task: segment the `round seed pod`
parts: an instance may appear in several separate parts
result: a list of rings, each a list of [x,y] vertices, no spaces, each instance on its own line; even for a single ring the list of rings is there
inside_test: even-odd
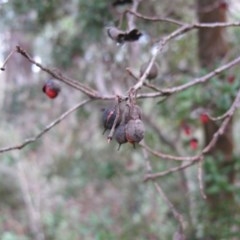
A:
[[[127,142],[125,129],[126,125],[124,124],[120,125],[116,128],[114,135],[115,139],[119,144],[119,146],[118,151],[120,148],[121,144],[123,144]]]
[[[111,129],[113,126],[115,119],[117,115],[117,112],[115,107],[108,107],[103,109],[102,122],[104,129],[104,133],[107,129]],[[119,116],[119,119],[117,121],[116,128],[120,123],[121,119]]]
[[[127,141],[134,144],[135,143],[139,143],[144,137],[145,128],[143,122],[139,119],[135,119],[137,120],[131,120],[127,123],[125,131],[126,131],[126,137]]]
[[[131,42],[139,40],[139,39],[142,35],[142,34],[138,29],[134,29],[126,33],[125,37],[125,41],[127,41]]]
[[[157,69],[159,68],[157,64],[157,63],[154,62],[146,78],[149,80],[155,79],[158,75],[159,70]],[[142,76],[146,70],[149,64],[150,63],[144,63],[140,68],[140,76]]]
[[[131,120],[141,119],[141,110],[139,106],[137,105],[133,105],[129,106],[128,104],[127,109],[125,113],[125,123],[126,123]]]
[[[108,27],[107,29],[107,33],[110,38],[114,41],[120,44],[121,44],[125,41],[126,33],[123,31],[113,26],[112,27]]]

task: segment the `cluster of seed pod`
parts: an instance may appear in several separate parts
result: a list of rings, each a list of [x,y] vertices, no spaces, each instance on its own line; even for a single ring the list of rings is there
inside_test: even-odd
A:
[[[141,110],[139,106],[135,104],[127,104],[120,110],[118,118],[116,121],[116,125],[114,134],[114,138],[119,144],[119,149],[122,144],[129,142],[135,146],[135,143],[139,143],[144,137],[145,128],[143,123],[141,119]],[[117,116],[117,111],[116,106],[112,106],[105,108],[103,111],[103,115],[102,120],[104,128],[104,133],[107,129],[111,129]]]

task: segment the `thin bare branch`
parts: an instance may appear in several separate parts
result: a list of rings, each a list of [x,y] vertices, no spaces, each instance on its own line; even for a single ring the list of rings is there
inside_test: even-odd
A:
[[[184,156],[186,157],[176,156],[170,155],[162,153],[158,151],[155,151],[150,147],[143,143],[139,143],[139,145],[155,156],[166,160],[183,161],[194,161],[199,159],[200,157],[200,155],[192,156],[194,157],[190,157]]]
[[[64,75],[44,66],[37,62],[23,49],[19,46],[17,46],[16,49],[17,52],[23,56],[30,62],[38,67],[45,72],[46,72],[52,76],[53,78],[57,79],[74,88],[82,92],[90,97],[94,99],[99,98],[99,96],[98,92],[91,88],[83,84],[78,81],[71,79],[68,77],[64,76]]]
[[[189,26],[187,25],[186,25],[179,28],[170,34],[160,40],[152,57],[145,71],[142,75],[138,81],[129,91],[136,91],[143,86],[144,83],[148,74],[149,74],[150,70],[152,67],[155,61],[158,54],[163,51],[164,46],[172,39],[184,33],[189,30]],[[163,92],[161,93],[163,94],[167,94],[169,93]]]
[[[239,27],[240,25],[240,21],[232,22],[224,22],[206,23],[193,23],[191,24],[173,19],[169,18],[162,17],[158,17],[154,16],[154,17],[144,15],[138,12],[128,9],[127,11],[126,9],[126,13],[131,14],[141,19],[153,22],[157,22],[157,21],[161,22],[165,22],[175,24],[179,26],[189,26],[189,30],[201,28],[208,28],[225,27]]]
[[[179,86],[173,87],[171,88],[161,89],[161,92],[155,92],[138,94],[137,97],[138,98],[157,98],[164,95],[165,96],[171,95],[182,91],[187,89],[196,85],[205,83],[211,79],[212,78],[229,69],[240,63],[240,56],[216,69],[201,77],[194,79],[191,81],[185,84],[183,84]],[[218,118],[216,118],[216,120],[220,120],[224,118],[229,114],[227,112],[227,114]]]
[[[1,68],[0,69],[2,71],[6,70],[5,69],[5,67],[7,63],[12,56],[16,51],[16,49],[12,49],[12,50],[6,58]]]
[[[59,117],[46,126],[46,127],[35,136],[31,138],[25,139],[22,143],[15,145],[7,147],[2,148],[0,149],[0,153],[6,152],[14,150],[19,150],[32,143],[36,141],[49,131],[51,129],[58,124],[73,112],[93,100],[89,99],[88,99],[79,103],[64,113]]]
[[[196,159],[196,161],[194,161],[189,162],[185,164],[172,168],[168,170],[156,173],[148,174],[145,175],[144,180],[144,181],[148,181],[154,179],[167,175],[171,174],[172,173],[177,172],[181,170],[183,170],[195,164],[195,162],[200,159]]]
[[[149,174],[146,175],[144,180],[146,181],[167,175],[189,167],[193,165],[199,161],[202,161],[204,156],[212,150],[220,136],[223,135],[229,123],[235,112],[239,106],[240,100],[240,88],[239,90],[236,97],[229,110],[228,116],[227,116],[213,136],[213,137],[209,143],[198,155],[191,157],[180,157],[168,155],[152,150],[151,148],[142,143],[140,145],[146,149],[148,151],[154,155],[164,159],[170,160],[185,161],[191,161],[187,163],[177,167],[169,169],[169,170],[157,173]]]
[[[167,89],[162,89],[162,92],[165,93],[171,94],[180,92],[189,88],[196,85],[205,83],[206,82],[217,75],[218,75],[223,72],[240,63],[240,56],[238,56],[238,57],[224,65],[219,67],[205,75],[201,77],[194,79],[194,80],[182,85],[175,87]]]
[[[129,9],[124,13],[128,13],[133,15],[137,17],[148,21],[155,22],[159,21],[164,22],[171,23],[181,26],[185,24],[184,22],[178,21],[173,19],[161,17],[152,17],[144,15],[135,11],[133,11]]]
[[[143,86],[149,87],[148,88],[158,92],[162,92],[162,90],[158,87],[154,85],[147,82],[145,82],[144,81]],[[130,68],[126,68],[127,73],[135,80],[138,81],[138,77],[136,75]]]

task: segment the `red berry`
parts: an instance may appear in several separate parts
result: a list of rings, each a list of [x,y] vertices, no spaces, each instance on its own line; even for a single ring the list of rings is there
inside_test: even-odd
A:
[[[188,124],[183,122],[181,125],[181,127],[183,130],[183,131],[187,137],[188,136],[192,134],[190,133],[192,133],[191,128]]]
[[[57,97],[60,91],[61,90],[59,85],[57,84],[52,80],[47,80],[42,89],[43,92],[51,99],[53,99]]]
[[[226,11],[228,9],[228,5],[226,1],[223,1],[219,2],[219,8],[222,10]]]
[[[192,138],[190,141],[190,146],[192,150],[196,150],[198,147],[198,140],[196,138]]]
[[[234,83],[235,79],[235,76],[233,75],[229,75],[231,76],[228,76],[227,80],[230,84]]]
[[[206,124],[209,120],[209,116],[205,113],[202,113],[200,116],[200,121],[203,123],[201,124]]]

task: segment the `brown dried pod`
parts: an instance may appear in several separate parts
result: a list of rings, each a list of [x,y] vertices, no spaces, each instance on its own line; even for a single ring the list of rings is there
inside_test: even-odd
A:
[[[132,30],[128,32],[125,34],[125,39],[123,40],[132,42],[134,41],[137,41],[142,35],[142,33],[137,29],[132,29]]]
[[[143,122],[139,119],[135,119],[137,120],[130,120],[127,124],[125,130],[126,134],[126,138],[128,142],[135,144],[135,143],[139,143],[144,137],[145,128]]]
[[[157,64],[157,63],[154,62],[146,78],[149,80],[155,79],[158,76],[159,68]],[[140,76],[142,76],[146,70],[149,64],[150,63],[144,63],[140,68]]]
[[[126,123],[131,120],[141,119],[141,110],[139,106],[135,104],[133,105],[127,105],[125,113],[125,123]]]
[[[123,42],[127,41],[131,42],[136,41],[142,36],[142,33],[137,29],[132,29],[131,31],[127,32],[121,30],[116,27],[112,26],[107,28],[107,33],[110,38],[116,42],[120,44],[125,43]]]
[[[141,119],[141,113],[142,115],[141,108],[137,105],[133,105],[131,106],[130,107],[130,117],[132,120]]]
[[[103,111],[102,120],[102,122],[104,129],[103,135],[107,129],[111,129],[113,126],[115,119],[117,116],[117,112],[116,107],[112,106],[102,109]],[[116,127],[120,124],[121,120],[120,115],[119,118],[117,121]]]
[[[114,41],[121,44],[125,41],[125,37],[126,33],[123,31],[113,26],[112,27],[108,27],[107,29],[107,33],[110,38]]]
[[[116,140],[119,144],[118,151],[120,148],[121,144],[127,143],[125,128],[127,126],[124,124],[122,124],[118,126],[115,131],[114,136]]]
[[[115,0],[112,4],[112,6],[116,7],[119,6],[123,5],[132,4],[133,2],[133,0]]]

